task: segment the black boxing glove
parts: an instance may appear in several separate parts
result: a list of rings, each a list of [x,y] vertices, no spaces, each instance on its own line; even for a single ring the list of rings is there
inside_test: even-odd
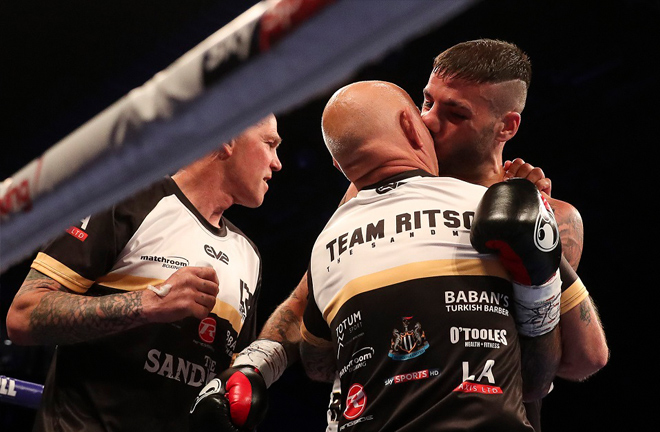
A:
[[[268,408],[267,388],[264,380],[256,369],[247,367],[231,368],[224,371],[219,377],[212,380],[204,387],[196,399],[190,411],[190,432],[242,432],[253,431],[264,418]]]
[[[552,330],[559,323],[559,305],[561,293],[561,281],[558,270],[561,259],[561,244],[559,240],[559,230],[551,208],[532,182],[518,178],[495,184],[486,191],[477,208],[469,237],[473,246],[479,253],[497,253],[501,262],[513,278],[516,322],[520,333],[526,336],[539,336]]]

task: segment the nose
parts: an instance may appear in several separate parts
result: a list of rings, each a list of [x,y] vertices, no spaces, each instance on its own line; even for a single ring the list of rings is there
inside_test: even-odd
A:
[[[440,133],[441,125],[438,115],[437,109],[434,105],[431,109],[421,114],[422,119],[427,128],[431,132],[432,136]]]
[[[277,151],[276,153],[275,151],[274,156],[271,162],[271,167],[272,171],[280,171],[282,168],[282,164],[278,156]]]

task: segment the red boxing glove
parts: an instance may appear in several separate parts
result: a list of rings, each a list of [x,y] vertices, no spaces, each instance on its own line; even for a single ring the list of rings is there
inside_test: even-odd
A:
[[[267,410],[267,391],[265,383],[260,374],[254,369],[248,367],[244,367],[239,369],[230,368],[221,374],[221,378],[226,376],[226,396],[229,402],[231,418],[234,424],[249,429],[254,429],[263,418]]]
[[[192,432],[240,432],[253,431],[265,416],[268,407],[267,390],[264,380],[256,369],[248,367],[229,368],[203,388],[190,411],[190,423]]]

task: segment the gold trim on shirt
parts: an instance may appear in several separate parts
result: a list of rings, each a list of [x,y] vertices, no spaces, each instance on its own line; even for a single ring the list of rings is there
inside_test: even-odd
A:
[[[31,265],[32,268],[40,272],[58,282],[67,288],[78,293],[85,293],[92,285],[94,281],[85,278],[53,258],[43,252],[39,252]]]
[[[579,304],[589,296],[589,294],[585,286],[579,277],[569,288],[562,292],[561,299],[561,314],[564,314],[572,309]]]

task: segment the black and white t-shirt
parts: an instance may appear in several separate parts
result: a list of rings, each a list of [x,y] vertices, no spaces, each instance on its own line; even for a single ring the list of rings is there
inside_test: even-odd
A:
[[[257,248],[240,230],[223,218],[219,228],[208,223],[187,199],[170,177],[106,211],[85,219],[43,249],[31,266],[83,296],[101,296],[137,290],[162,283],[178,269],[187,266],[212,265],[217,272],[220,288],[212,314],[202,320],[191,318],[168,324],[149,324],[121,333],[78,344],[58,346],[45,386],[43,400],[35,429],[50,431],[87,430],[184,431],[188,429],[188,410],[203,386],[229,366],[233,353],[241,350],[256,337],[256,305],[261,283],[261,261]]]
[[[339,431],[532,431],[523,408],[520,350],[516,328],[512,315],[512,288],[508,275],[495,256],[479,254],[470,244],[469,235],[475,209],[486,188],[451,178],[431,177],[422,172],[412,171],[392,178],[364,190],[336,211],[314,245],[308,276],[310,295],[303,323],[303,338],[314,345],[332,345],[341,382],[342,401]]]

